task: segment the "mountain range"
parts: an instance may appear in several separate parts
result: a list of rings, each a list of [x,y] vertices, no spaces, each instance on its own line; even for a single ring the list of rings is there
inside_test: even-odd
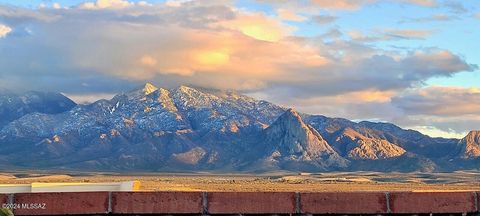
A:
[[[67,97],[59,93],[28,92],[23,94],[17,94],[4,90],[0,90],[0,164],[2,168],[27,168],[117,171],[177,171],[260,172],[282,170],[315,172],[334,171],[398,171],[402,172],[421,171],[425,172],[476,169],[480,168],[480,131],[472,131],[463,139],[432,138],[417,131],[403,129],[393,124],[364,121],[354,122],[346,119],[306,114],[265,101],[252,98],[233,91],[229,91],[182,86],[172,89],[158,88],[149,83],[139,88],[119,94],[109,100],[100,100],[90,104],[77,104]]]

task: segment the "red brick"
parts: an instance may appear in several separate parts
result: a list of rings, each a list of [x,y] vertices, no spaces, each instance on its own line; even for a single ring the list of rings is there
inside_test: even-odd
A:
[[[19,208],[14,210],[14,215],[54,215],[77,214],[104,214],[108,212],[108,202],[109,198],[108,192],[63,192],[61,193],[25,193],[15,194],[14,199],[14,204],[45,204],[44,209],[40,208],[35,209]]]
[[[0,194],[0,205],[2,205],[8,203],[8,195],[6,194]]]
[[[392,192],[390,195],[390,207],[393,213],[460,213],[475,212],[475,200],[473,192]]]
[[[295,213],[295,208],[296,204],[295,197],[295,193],[291,192],[213,192],[208,194],[208,212],[214,214],[260,214],[275,213],[279,214],[286,213]]]
[[[203,209],[202,204],[202,192],[114,192],[112,195],[112,212],[120,214],[175,214],[198,213],[202,213]]]
[[[301,213],[317,214],[367,214],[387,213],[386,194],[381,192],[321,192],[317,193],[300,193]]]

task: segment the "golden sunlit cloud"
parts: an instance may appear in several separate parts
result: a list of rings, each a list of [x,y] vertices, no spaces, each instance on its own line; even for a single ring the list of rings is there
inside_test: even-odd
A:
[[[279,20],[273,19],[260,14],[249,14],[251,13],[241,15],[234,20],[225,21],[220,24],[222,26],[230,29],[237,30],[248,36],[258,40],[272,42],[276,42],[280,40],[289,34],[293,31],[293,27],[283,25]]]
[[[211,66],[218,66],[226,64],[229,62],[229,54],[225,53],[226,52],[211,50],[206,50],[208,51],[203,51],[195,52],[193,55],[194,60],[201,65],[210,67]]]
[[[0,25],[0,38],[7,37],[5,36],[13,30],[9,27],[5,25],[1,24]]]
[[[352,98],[354,98],[356,103],[386,103],[391,101],[392,97],[393,97],[399,93],[395,91],[383,91],[377,90],[371,89],[373,90],[365,90],[352,92],[330,96],[319,97],[303,100],[302,103],[306,105],[314,103],[319,102],[319,103],[327,101],[331,103],[337,104],[352,103]]]

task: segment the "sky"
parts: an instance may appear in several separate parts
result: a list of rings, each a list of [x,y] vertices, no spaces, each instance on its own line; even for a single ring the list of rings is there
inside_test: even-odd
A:
[[[234,89],[259,99],[263,99],[307,113],[346,118],[357,121],[363,120],[392,122],[402,127],[417,130],[434,137],[463,137],[469,130],[480,129],[480,23],[480,0],[300,0],[296,1],[278,0],[216,0],[210,1],[166,0],[0,0],[0,88],[18,91],[35,90],[62,92],[79,103],[86,103],[105,98],[148,82],[167,88],[186,85],[223,89]]]

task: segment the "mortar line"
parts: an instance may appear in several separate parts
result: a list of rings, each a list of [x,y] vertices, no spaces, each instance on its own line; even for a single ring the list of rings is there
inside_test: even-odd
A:
[[[386,200],[387,213],[389,214],[393,211],[391,211],[390,202],[390,192],[385,192]]]
[[[473,192],[474,194],[474,200],[475,204],[474,202],[475,210],[477,212],[479,212],[478,199],[478,193],[477,192]]]
[[[202,192],[202,212],[203,210],[202,214],[204,215],[208,215],[208,193],[206,192]]]
[[[112,194],[111,190],[108,194],[108,205],[107,214],[112,213]]]
[[[297,214],[301,214],[301,205],[300,192],[295,192],[295,213]]]
[[[14,198],[15,194],[13,193],[9,194],[7,196],[7,203],[9,204],[13,204],[14,202]]]

